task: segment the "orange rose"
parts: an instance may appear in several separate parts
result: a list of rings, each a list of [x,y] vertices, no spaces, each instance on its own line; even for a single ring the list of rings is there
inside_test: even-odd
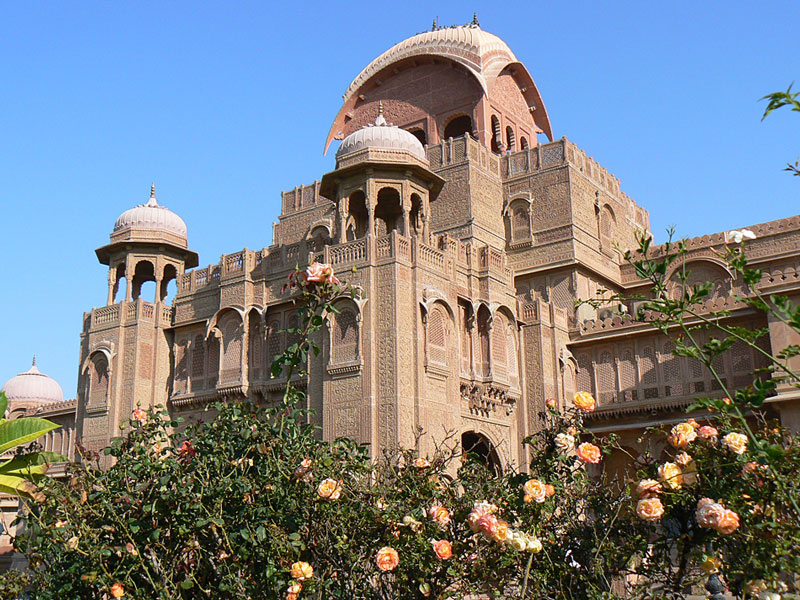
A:
[[[715,528],[721,535],[728,535],[734,532],[740,525],[739,515],[735,512],[729,509],[725,509],[721,519],[720,519]]]
[[[452,548],[450,542],[446,540],[442,539],[443,540],[433,541],[433,547],[434,551],[440,560],[449,560],[452,556]]]
[[[498,518],[493,539],[498,542],[504,542],[508,538],[509,530],[509,526],[507,522]]]
[[[342,482],[329,478],[321,481],[318,487],[318,494],[321,498],[332,501],[339,499],[342,489]]]
[[[291,569],[291,576],[295,579],[302,582],[309,579],[313,577],[313,569],[309,563],[301,561],[292,564]]]
[[[297,600],[299,595],[302,590],[302,584],[298,582],[294,582],[288,587],[287,592],[286,600]]]
[[[598,464],[601,459],[601,451],[599,447],[588,442],[584,442],[577,447],[577,456],[583,461],[587,463]]]
[[[659,521],[664,512],[664,509],[660,499],[655,497],[640,499],[637,504],[636,511],[637,515],[643,520],[653,522]]]
[[[142,424],[147,418],[147,413],[143,410],[138,408],[133,411],[132,415],[132,419]]]
[[[544,503],[546,496],[546,491],[545,484],[541,481],[537,479],[530,479],[523,484],[523,488],[526,498],[525,502],[528,502],[527,497],[529,497],[537,503]]]
[[[391,547],[383,547],[377,552],[376,559],[376,563],[379,569],[384,572],[389,572],[394,570],[399,564],[399,556],[396,550]]]
[[[590,412],[594,411],[596,405],[595,400],[592,395],[588,392],[577,392],[574,396],[573,401],[576,407],[585,412]]]
[[[450,514],[447,508],[439,505],[433,505],[429,510],[429,514],[430,518],[441,526],[446,527],[450,522]]]
[[[115,598],[119,598],[125,595],[125,591],[123,585],[116,583],[111,586],[110,591],[111,595]]]
[[[414,467],[419,468],[417,469],[422,469],[430,467],[430,463],[427,459],[422,457],[419,457],[415,459],[413,463]]]
[[[545,487],[545,493],[546,497],[551,497],[555,494],[555,490],[554,486],[550,484],[546,484]]]

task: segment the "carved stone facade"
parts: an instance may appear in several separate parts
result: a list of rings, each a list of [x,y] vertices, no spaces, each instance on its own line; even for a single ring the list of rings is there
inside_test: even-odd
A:
[[[525,464],[521,441],[538,428],[546,397],[568,405],[575,390],[592,391],[600,402],[591,426],[637,434],[648,424],[678,419],[694,394],[716,394],[715,383],[695,365],[672,356],[670,342],[645,325],[627,323],[607,310],[574,309],[575,298],[592,298],[597,290],[642,291],[633,271],[622,263],[618,250],[635,246],[635,232],[649,230],[649,214],[622,192],[618,180],[566,138],[539,144],[537,134],[551,135],[549,118],[530,74],[501,40],[473,25],[430,31],[405,40],[371,63],[350,86],[327,140],[343,139],[334,170],[313,183],[284,193],[271,247],[224,255],[219,263],[195,270],[197,259],[176,227],[168,231],[149,221],[148,231],[124,237],[124,226],[97,255],[110,267],[108,304],[85,314],[76,426],[82,444],[94,449],[105,445],[134,407],[164,404],[174,413],[194,419],[213,398],[246,398],[269,403],[278,397],[283,380],[270,378],[270,360],[293,340],[285,330],[297,325],[296,309],[280,289],[295,266],[315,261],[332,264],[338,275],[365,290],[362,301],[343,300],[320,341],[322,353],[310,359],[308,381],[302,381],[324,438],[349,436],[369,445],[374,455],[386,445],[414,446],[420,428],[430,434],[419,441],[421,452],[430,452],[434,440],[452,432],[465,445],[487,449],[487,459],[514,466]],[[795,340],[781,323],[767,322],[731,296],[742,288],[715,256],[727,241],[723,233],[690,240],[690,267],[699,280],[714,280],[715,292],[707,309],[726,308],[736,323],[770,329],[768,344],[777,349]],[[752,227],[758,238],[748,246],[753,261],[765,271],[762,289],[796,295],[800,286],[800,216]],[[761,359],[747,348],[735,347],[719,362],[728,383],[744,386]],[[796,400],[788,388],[770,402],[771,409],[794,428],[800,425]],[[172,277],[178,292],[170,307],[158,291],[152,304],[137,295],[137,285],[149,278],[160,288]],[[123,278],[132,291],[115,301]]]

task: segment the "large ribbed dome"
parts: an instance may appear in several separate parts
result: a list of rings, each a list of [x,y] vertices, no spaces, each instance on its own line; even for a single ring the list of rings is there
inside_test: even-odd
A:
[[[2,389],[8,399],[10,409],[35,407],[44,404],[59,402],[63,401],[63,392],[61,387],[55,380],[39,371],[34,357],[33,364],[29,370],[19,374],[7,381]]]
[[[185,222],[176,214],[167,208],[159,205],[156,200],[153,185],[150,198],[146,204],[139,205],[122,213],[116,221],[114,228],[114,233],[129,229],[162,230],[185,238],[187,234],[187,228]]]
[[[345,137],[336,153],[337,160],[343,156],[367,148],[378,148],[398,150],[405,150],[427,162],[425,151],[420,141],[408,131],[387,123],[383,116],[382,107],[374,124],[367,125]]]

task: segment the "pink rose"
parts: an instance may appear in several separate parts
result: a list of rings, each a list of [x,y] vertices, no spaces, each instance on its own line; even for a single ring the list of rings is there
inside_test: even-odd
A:
[[[334,275],[333,269],[330,265],[322,263],[313,263],[307,267],[305,273],[305,278],[308,283],[313,284],[327,283],[338,284],[339,282]]]

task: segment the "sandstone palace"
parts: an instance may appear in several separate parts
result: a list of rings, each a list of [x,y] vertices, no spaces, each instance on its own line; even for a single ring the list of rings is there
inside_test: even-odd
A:
[[[95,251],[100,262],[108,267],[107,303],[85,314],[81,336],[79,377],[74,426],[68,421],[55,449],[70,453],[72,440],[96,451],[105,446],[134,408],[163,404],[174,414],[195,420],[214,399],[272,401],[286,381],[269,378],[271,360],[290,341],[283,330],[296,324],[296,307],[281,289],[291,271],[312,261],[330,263],[341,278],[363,289],[362,299],[343,301],[320,342],[324,351],[310,360],[308,378],[299,382],[325,439],[348,436],[368,444],[373,454],[390,445],[413,446],[419,428],[430,434],[419,441],[423,454],[447,432],[495,464],[517,467],[524,462],[521,440],[535,430],[548,397],[567,406],[576,390],[592,391],[599,403],[589,422],[596,431],[618,431],[630,447],[645,426],[681,420],[694,396],[721,393],[701,364],[672,355],[672,342],[646,325],[619,318],[613,309],[575,308],[575,298],[593,298],[597,290],[646,292],[617,249],[636,247],[635,233],[649,230],[649,213],[622,192],[619,180],[567,138],[554,139],[546,108],[529,71],[502,40],[474,23],[430,30],[399,42],[367,65],[348,87],[327,137],[326,148],[336,141],[335,168],[317,180],[282,193],[280,217],[270,247],[223,254],[219,263],[199,268],[198,255],[189,248],[186,224],[151,194],[149,200],[118,217],[108,243]],[[731,323],[770,329],[764,345],[780,349],[793,340],[782,323],[768,321],[732,297],[743,287],[716,254],[728,240],[723,232],[688,240],[691,279],[715,283],[707,310],[729,309]],[[752,264],[764,270],[763,291],[793,294],[800,288],[800,217],[750,226],[758,238],[748,244]],[[735,346],[718,361],[726,383],[746,385],[762,362],[747,345]],[[790,428],[800,429],[800,405],[793,388],[784,387],[768,406]],[[28,412],[66,411],[64,402],[35,408],[28,402]],[[140,293],[145,282],[155,282],[155,298]],[[178,284],[174,301],[166,303],[168,282]]]

